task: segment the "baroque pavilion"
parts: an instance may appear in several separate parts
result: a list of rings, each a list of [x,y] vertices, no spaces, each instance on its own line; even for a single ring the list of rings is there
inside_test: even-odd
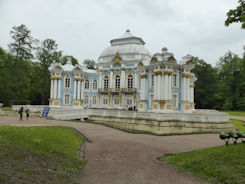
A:
[[[132,35],[128,29],[121,37],[110,40],[110,46],[104,49],[98,59],[97,70],[92,70],[88,69],[84,66],[78,64],[73,66],[69,60],[65,65],[58,63],[54,63],[50,66],[49,70],[51,74],[51,81],[50,98],[49,103],[50,107],[90,108],[117,109],[129,109],[141,111],[156,112],[192,112],[195,110],[194,103],[194,88],[195,76],[191,71],[194,66],[189,55],[182,58],[179,64],[172,54],[164,47],[160,53],[151,54],[144,45],[146,45],[142,38]]]

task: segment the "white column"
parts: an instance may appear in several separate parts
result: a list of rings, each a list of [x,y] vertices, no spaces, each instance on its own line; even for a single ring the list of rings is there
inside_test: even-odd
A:
[[[134,86],[137,90],[138,88],[138,77],[136,72],[134,76],[135,76],[135,79],[133,80],[134,84]]]
[[[125,69],[123,65],[122,64],[121,73],[120,84],[120,88],[125,88]]]
[[[83,96],[84,87],[84,83],[85,82],[81,81],[81,99],[83,99],[83,98],[84,94]]]
[[[54,98],[53,97],[53,92],[54,88],[53,90],[54,86],[53,88],[54,82],[53,78],[52,80],[51,78],[51,82],[50,93],[50,99]]]
[[[74,81],[74,92],[73,99],[76,99],[76,93],[77,87],[76,89],[77,85],[77,81],[75,79]]]
[[[100,71],[99,76],[99,88],[102,88],[102,73]]]
[[[79,79],[78,84],[78,88],[77,92],[78,90],[77,95],[77,99],[80,100],[81,90],[80,91],[81,83]]]
[[[109,84],[109,88],[113,88],[113,71],[111,71],[112,67],[111,65],[110,72],[110,77]]]
[[[168,98],[168,75],[163,76],[165,77],[165,85],[164,96],[165,94],[164,99],[167,100]]]
[[[58,99],[60,99],[61,95],[61,79],[59,79],[58,82]]]
[[[172,92],[171,94],[172,90],[172,75],[169,75],[169,80],[168,84],[169,82],[168,88],[169,92],[168,93],[168,99],[171,100],[172,98]]]
[[[54,93],[53,98],[55,98],[56,100],[57,96],[57,80],[55,78],[54,83]]]
[[[143,78],[143,100],[146,100],[146,78]]]
[[[188,89],[190,88],[189,84],[190,86],[189,82],[189,78],[186,78],[186,101],[190,101],[189,96],[190,98],[189,94],[190,90]]]
[[[184,77],[183,80],[183,92],[182,90],[183,94],[183,101],[186,101],[186,77]]]
[[[194,103],[194,86],[192,86],[191,91],[191,95],[192,93],[191,98],[191,102]]]
[[[154,75],[154,100],[157,100],[157,77],[158,76]]]
[[[161,100],[164,100],[165,90],[165,78],[164,74],[162,75],[161,76],[161,97],[160,95]]]

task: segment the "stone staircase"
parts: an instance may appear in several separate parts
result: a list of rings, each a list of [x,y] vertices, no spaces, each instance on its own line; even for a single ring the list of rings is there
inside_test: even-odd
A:
[[[79,120],[84,121],[84,119],[88,118],[88,111],[85,109],[81,109],[65,108],[50,108],[48,116],[49,119],[64,120]]]

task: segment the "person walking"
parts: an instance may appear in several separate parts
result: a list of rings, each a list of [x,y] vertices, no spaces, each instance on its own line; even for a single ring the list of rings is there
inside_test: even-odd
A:
[[[26,114],[26,120],[28,120],[29,116],[30,109],[27,109],[25,110]]]
[[[23,118],[23,106],[21,106],[18,112],[20,116],[19,121],[23,121],[22,116]]]

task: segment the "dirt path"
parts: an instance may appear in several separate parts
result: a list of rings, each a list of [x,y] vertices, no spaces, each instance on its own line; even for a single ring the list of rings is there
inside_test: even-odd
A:
[[[56,126],[69,126],[75,128],[94,142],[92,143],[86,143],[86,156],[88,162],[81,177],[81,183],[88,184],[171,184],[198,184],[205,183],[187,174],[180,173],[173,167],[159,161],[155,158],[165,154],[185,152],[225,144],[221,141],[220,141],[217,134],[188,135],[174,136],[158,136],[139,134],[131,134],[107,127],[93,124],[40,119],[41,118],[31,118],[30,120],[19,123],[16,117],[5,117],[0,125],[8,125],[41,126],[45,125]]]
[[[242,116],[230,115],[230,120],[237,120],[245,122],[245,116]]]

